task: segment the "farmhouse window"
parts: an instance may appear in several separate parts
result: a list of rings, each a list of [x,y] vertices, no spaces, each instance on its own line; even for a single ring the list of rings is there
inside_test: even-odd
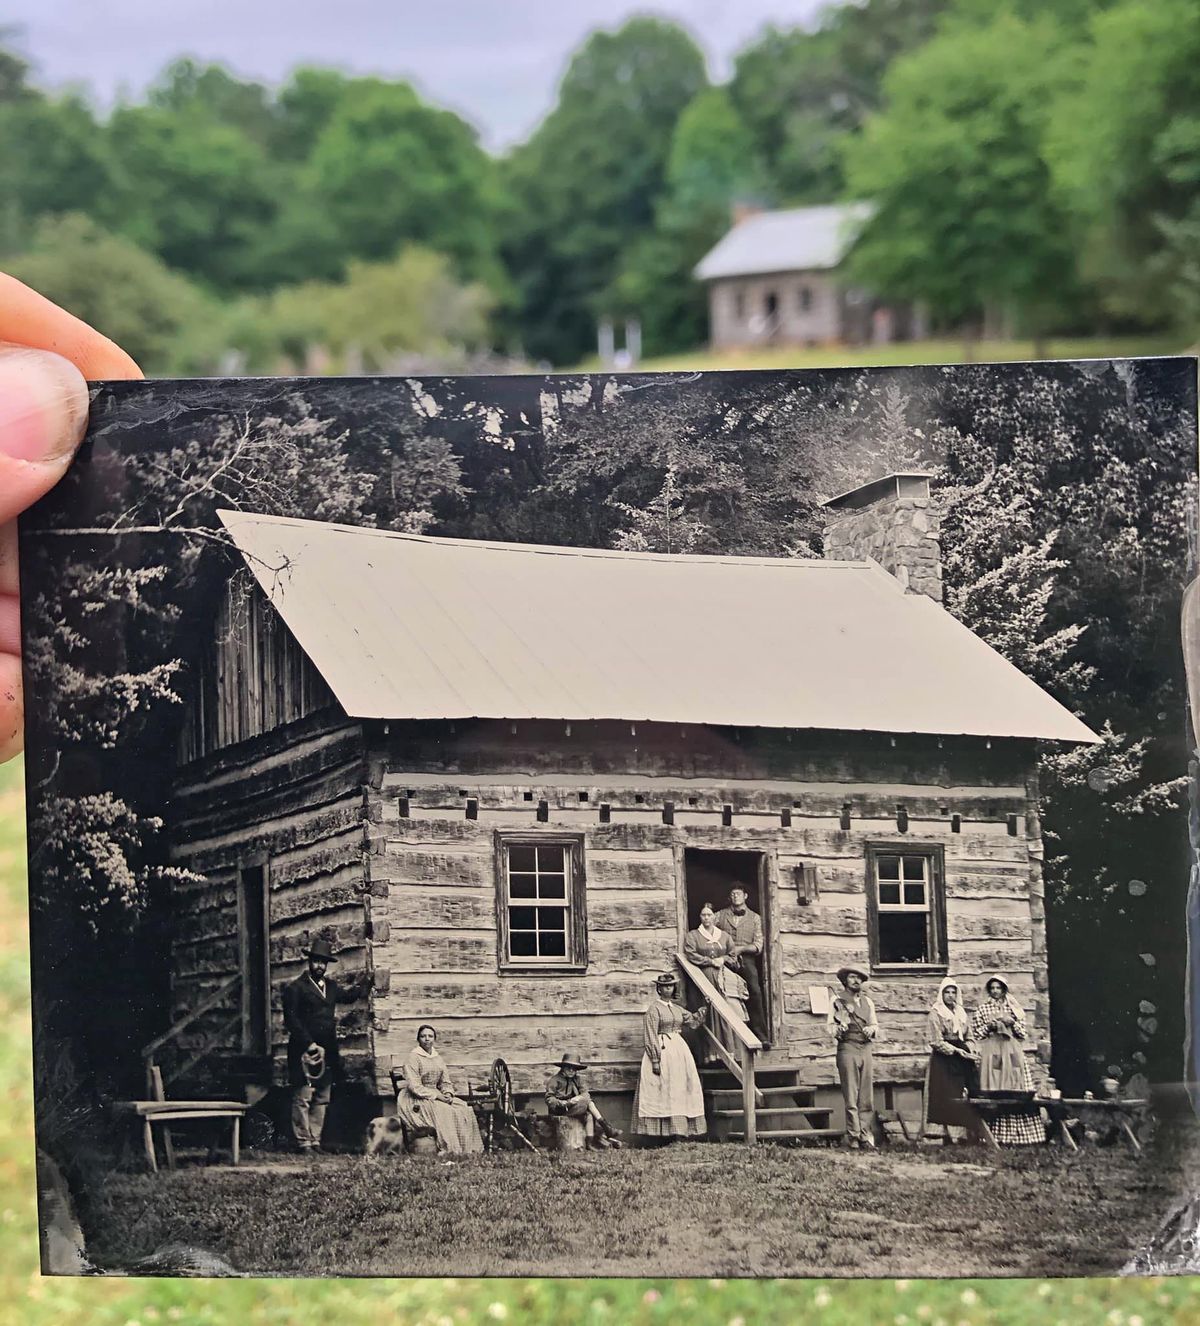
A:
[[[881,968],[946,966],[944,868],[941,847],[882,844],[868,847],[868,900],[872,965]]]
[[[501,968],[582,970],[587,964],[587,941],[582,837],[578,835],[529,836],[497,834],[497,885],[499,960]]]
[[[798,306],[801,312],[807,312],[811,310],[812,306],[812,291],[810,287],[806,285],[798,286],[797,295]]]

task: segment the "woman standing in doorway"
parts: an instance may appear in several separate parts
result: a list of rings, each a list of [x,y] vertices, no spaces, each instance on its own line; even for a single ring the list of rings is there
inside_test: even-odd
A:
[[[728,933],[717,926],[714,909],[706,902],[701,908],[699,926],[687,932],[684,942],[684,955],[698,968],[732,1008],[739,1021],[748,1023],[747,1001],[748,990],[742,977],[729,966],[732,942]],[[726,1027],[725,1021],[714,1013],[709,1023],[711,1031],[726,1049],[735,1055],[739,1052],[734,1036]],[[718,1057],[709,1052],[705,1058],[711,1062]]]
[[[681,1137],[701,1137],[707,1132],[702,1091],[695,1060],[679,1032],[684,1028],[700,1025],[708,1014],[708,1003],[691,1013],[673,1001],[679,982],[672,972],[657,977],[655,985],[656,997],[646,1011],[643,1019],[644,1051],[633,1105],[634,1133],[670,1140]]]

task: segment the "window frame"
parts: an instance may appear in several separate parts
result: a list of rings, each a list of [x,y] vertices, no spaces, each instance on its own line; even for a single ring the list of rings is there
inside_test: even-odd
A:
[[[585,837],[582,833],[497,830],[494,836],[495,889],[497,930],[497,962],[499,972],[513,972],[525,975],[576,973],[586,972],[588,964],[588,937],[586,907]],[[567,874],[564,903],[567,909],[567,953],[561,958],[543,958],[515,957],[510,954],[510,910],[514,903],[508,893],[510,848],[528,847],[563,846]],[[515,905],[520,906],[524,900],[516,899]]]
[[[949,969],[946,918],[945,849],[941,843],[898,840],[879,840],[866,844],[866,885],[870,963],[873,974],[944,973]],[[895,963],[880,961],[879,917],[881,912],[913,910],[901,905],[894,907],[879,902],[878,859],[889,856],[924,857],[928,864],[927,952],[935,955],[932,961]],[[903,898],[903,867],[901,867],[901,894]]]

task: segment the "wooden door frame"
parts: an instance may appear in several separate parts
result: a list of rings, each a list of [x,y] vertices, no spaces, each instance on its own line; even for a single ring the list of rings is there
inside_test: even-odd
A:
[[[249,965],[249,941],[246,910],[246,871],[261,870],[263,930],[262,941],[262,958],[264,978],[263,1005],[258,1011],[264,1033],[263,1053],[270,1056],[272,1049],[272,1011],[271,1007],[272,983],[270,952],[271,926],[270,899],[270,856],[265,853],[258,853],[239,859],[237,869],[238,968],[241,979],[241,1012],[240,1047],[243,1054],[257,1053],[253,1043],[254,1009],[253,993],[246,978]]]
[[[685,841],[674,845],[677,886],[676,890],[678,934],[678,945],[681,949],[688,930],[688,913],[686,851],[690,850],[705,853],[742,853],[758,857],[759,905],[764,937],[763,951],[760,957],[760,974],[764,987],[764,1006],[772,1043],[781,1043],[784,1017],[782,954],[776,919],[779,880],[778,849],[773,846],[713,846],[692,844]]]

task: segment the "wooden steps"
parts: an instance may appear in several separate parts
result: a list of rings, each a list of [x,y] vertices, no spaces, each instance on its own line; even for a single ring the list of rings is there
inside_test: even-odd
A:
[[[827,1144],[843,1137],[843,1129],[833,1127],[834,1110],[816,1103],[816,1089],[800,1084],[796,1068],[776,1064],[756,1068],[754,1082],[764,1102],[755,1111],[756,1134],[758,1142],[785,1142],[790,1143],[819,1142]],[[708,1117],[712,1125],[714,1139],[743,1143],[746,1135],[742,1088],[725,1068],[708,1066],[700,1070]]]

